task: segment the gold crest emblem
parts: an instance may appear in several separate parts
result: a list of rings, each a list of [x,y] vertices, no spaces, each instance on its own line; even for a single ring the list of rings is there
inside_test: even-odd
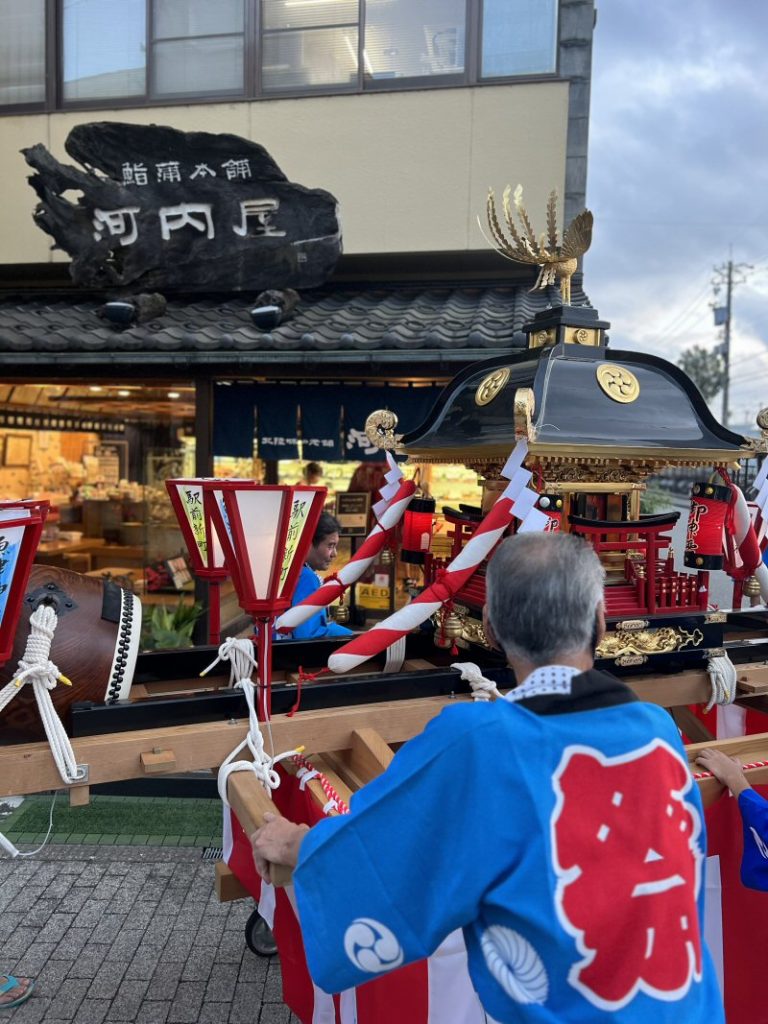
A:
[[[639,381],[631,371],[617,364],[602,363],[597,368],[596,373],[598,384],[607,396],[617,402],[627,404],[635,401],[639,395],[640,389]]]
[[[479,406],[484,406],[490,403],[504,387],[508,381],[510,376],[510,371],[509,367],[504,367],[494,371],[485,377],[478,387],[475,396],[475,403]]]

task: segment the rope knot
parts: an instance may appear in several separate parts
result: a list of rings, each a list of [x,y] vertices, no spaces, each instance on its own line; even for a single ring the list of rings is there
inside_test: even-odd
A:
[[[345,592],[348,587],[340,577],[337,572],[332,572],[323,578],[323,586],[332,583],[336,583],[339,588],[339,596]]]
[[[64,784],[71,785],[84,777],[84,771],[79,768],[70,742],[54,706],[49,693],[60,682],[71,686],[71,681],[64,676],[49,657],[58,619],[57,613],[51,605],[41,604],[32,613],[29,620],[30,630],[24,653],[18,664],[18,668],[13,680],[0,690],[0,710],[1,712],[28,682],[32,684],[43,726],[48,738],[54,760]]]
[[[19,660],[19,669],[14,680],[14,686],[19,688],[26,683],[38,681],[49,690],[53,690],[56,686],[59,679],[64,679],[56,665],[51,660],[39,661],[29,663],[23,659]]]
[[[465,663],[453,663],[450,667],[458,671],[462,679],[470,683],[473,699],[481,701],[488,701],[492,699],[501,699],[502,695],[495,683],[484,676],[479,667],[474,663],[469,662]]]
[[[241,681],[245,678],[249,678],[257,664],[252,641],[247,638],[228,637],[219,645],[217,656],[213,662],[200,672],[201,677],[206,675],[217,665],[221,662],[230,661],[230,687],[236,684],[236,680]]]
[[[708,662],[707,667],[712,688],[710,699],[706,706],[705,711],[710,711],[714,705],[727,705],[733,703],[736,697],[737,685],[737,675],[735,667],[729,656],[726,654],[721,656],[711,657]]]

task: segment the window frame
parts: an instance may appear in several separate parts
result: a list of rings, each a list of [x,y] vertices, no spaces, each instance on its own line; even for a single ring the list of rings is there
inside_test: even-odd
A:
[[[553,71],[494,77],[481,77],[482,61],[482,32],[484,0],[466,0],[464,71],[456,74],[430,75],[389,79],[365,79],[364,66],[366,1],[358,0],[358,71],[356,80],[348,84],[326,84],[313,87],[303,86],[264,90],[261,79],[264,36],[290,30],[262,30],[262,0],[244,0],[243,39],[244,49],[242,90],[231,91],[154,95],[155,77],[153,63],[154,48],[159,41],[154,36],[154,0],[146,0],[145,91],[139,95],[98,99],[65,100],[63,77],[63,0],[45,0],[45,101],[0,105],[0,117],[31,113],[46,113],[151,108],[167,106],[193,105],[318,97],[343,96],[458,88],[488,87],[560,80],[560,34],[562,14],[562,0],[552,0],[556,5],[555,67]]]

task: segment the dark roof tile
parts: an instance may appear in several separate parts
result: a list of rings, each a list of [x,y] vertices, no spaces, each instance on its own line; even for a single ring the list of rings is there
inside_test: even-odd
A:
[[[394,361],[398,352],[423,349],[503,349],[517,346],[513,336],[539,311],[560,301],[557,289],[532,292],[524,285],[492,287],[443,285],[439,287],[328,288],[304,294],[291,318],[266,334],[253,327],[249,312],[253,304],[242,297],[170,300],[162,317],[121,330],[98,316],[103,300],[33,298],[25,302],[0,299],[0,353],[29,351],[68,352],[210,352],[218,349],[246,351],[273,350],[286,352],[350,350],[390,352]],[[582,290],[580,274],[575,276],[572,287],[574,303],[589,304]]]

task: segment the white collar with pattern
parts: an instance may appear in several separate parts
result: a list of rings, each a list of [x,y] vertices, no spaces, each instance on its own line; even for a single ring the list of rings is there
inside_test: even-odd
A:
[[[574,677],[581,674],[582,670],[572,666],[558,665],[548,665],[537,668],[526,677],[521,685],[510,691],[505,697],[506,701],[514,702],[533,697],[555,694],[568,696],[571,692],[571,684]]]

